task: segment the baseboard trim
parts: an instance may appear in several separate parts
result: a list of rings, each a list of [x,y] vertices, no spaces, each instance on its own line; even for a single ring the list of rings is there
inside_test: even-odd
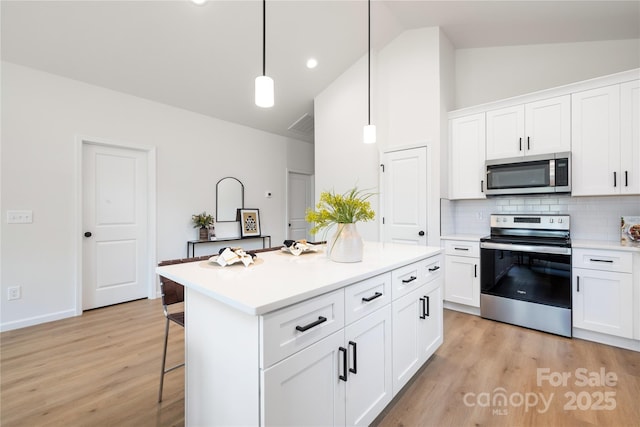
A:
[[[27,327],[49,322],[63,319],[76,316],[75,310],[71,309],[69,310],[61,311],[40,316],[36,316],[24,319],[7,322],[0,324],[0,331],[3,332]]]
[[[453,302],[445,301],[444,300],[443,305],[444,309],[448,309],[478,316],[480,316],[480,308],[478,307],[469,306]]]

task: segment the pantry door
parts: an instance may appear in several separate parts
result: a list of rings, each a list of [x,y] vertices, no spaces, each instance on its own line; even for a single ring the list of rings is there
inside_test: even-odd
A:
[[[427,245],[427,147],[422,147],[383,153],[382,171],[383,201],[383,241],[390,242],[423,245]]]
[[[148,235],[148,187],[147,160],[148,152],[140,150],[95,144],[84,142],[82,146],[83,247],[82,270],[82,309],[86,310],[147,297],[148,285],[147,263],[149,250]]]

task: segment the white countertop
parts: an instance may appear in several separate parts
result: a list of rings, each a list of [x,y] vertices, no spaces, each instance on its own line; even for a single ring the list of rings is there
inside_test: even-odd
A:
[[[259,253],[255,263],[247,267],[239,264],[223,267],[209,261],[201,261],[163,266],[156,269],[157,273],[241,311],[254,315],[261,315],[281,308],[345,286],[407,264],[441,253],[442,248],[374,242],[365,242],[363,261],[356,263],[337,263],[328,259],[323,247],[321,251],[294,256],[281,250]]]
[[[640,247],[628,246],[622,246],[619,240],[613,241],[587,240],[577,239],[571,239],[571,245],[573,249],[577,248],[592,249],[616,250],[623,251],[636,252],[640,252]]]
[[[481,238],[486,236],[490,233],[488,233],[484,235],[468,234],[459,234],[445,235],[440,237],[441,240],[446,240],[469,241],[474,241],[479,242]]]

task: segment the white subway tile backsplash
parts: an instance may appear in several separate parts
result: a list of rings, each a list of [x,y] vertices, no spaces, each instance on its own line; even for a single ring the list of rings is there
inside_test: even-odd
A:
[[[451,233],[468,234],[489,234],[489,218],[491,213],[531,213],[554,214],[569,214],[571,218],[571,234],[574,239],[591,240],[618,240],[620,236],[619,223],[621,215],[640,215],[640,196],[581,197],[574,197],[559,195],[543,195],[541,196],[515,197],[505,197],[491,198],[484,200],[469,200],[449,201],[445,210],[448,215],[446,228]],[[480,211],[482,219],[477,219]]]

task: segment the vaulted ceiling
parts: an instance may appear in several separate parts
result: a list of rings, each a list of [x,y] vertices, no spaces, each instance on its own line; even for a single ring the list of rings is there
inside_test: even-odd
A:
[[[275,106],[269,110],[256,107],[253,101],[254,79],[262,72],[262,1],[209,1],[200,7],[187,0],[89,1],[20,1],[2,0],[1,5],[1,55],[4,60],[270,132],[309,141],[313,141],[313,135],[290,132],[287,128],[305,114],[313,115],[313,98],[367,52],[367,2],[362,0],[329,0],[267,1],[267,74],[275,80]],[[457,49],[496,46],[640,38],[640,1],[424,1],[372,0],[372,42],[374,48],[380,48],[406,29],[439,26]],[[305,62],[310,57],[317,58],[319,65],[314,69],[306,69]]]

